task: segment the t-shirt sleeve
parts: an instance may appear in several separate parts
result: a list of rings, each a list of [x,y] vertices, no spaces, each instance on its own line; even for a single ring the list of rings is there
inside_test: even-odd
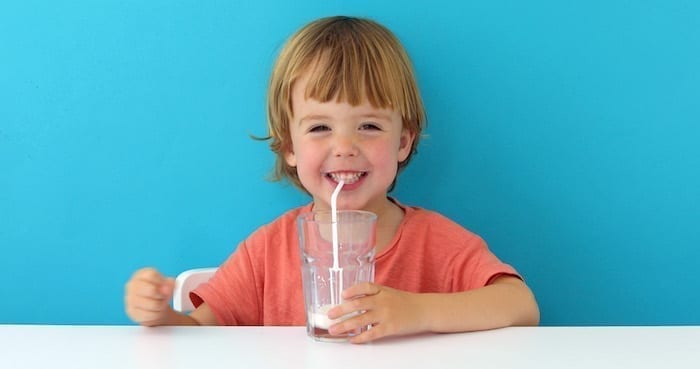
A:
[[[190,294],[190,298],[196,308],[204,302],[210,307],[220,325],[262,325],[261,300],[259,293],[262,289],[261,280],[256,277],[256,267],[250,255],[249,248],[254,242],[260,232],[256,232],[245,241],[241,243],[234,253],[219,267],[217,271],[208,282],[201,285]]]
[[[480,236],[473,235],[465,240],[466,245],[461,253],[454,260],[451,266],[453,290],[462,291],[484,287],[490,283],[499,276],[506,275],[514,276],[523,279],[513,267],[503,262],[495,255],[490,251],[485,241]]]

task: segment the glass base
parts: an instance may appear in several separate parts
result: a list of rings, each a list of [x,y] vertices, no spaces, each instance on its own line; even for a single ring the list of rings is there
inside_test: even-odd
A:
[[[310,337],[317,341],[326,342],[346,342],[352,336],[347,334],[341,335],[331,335],[328,330],[328,329],[316,327],[311,327],[308,331]]]
[[[308,336],[312,338],[317,341],[326,342],[344,342],[348,341],[352,337],[358,335],[367,330],[371,328],[371,326],[362,329],[358,329],[353,332],[340,335],[331,335],[327,328],[313,327],[307,327]]]

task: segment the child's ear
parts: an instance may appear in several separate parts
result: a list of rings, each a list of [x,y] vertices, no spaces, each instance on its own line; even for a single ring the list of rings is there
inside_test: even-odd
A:
[[[406,160],[409,156],[412,150],[413,144],[415,137],[415,133],[410,131],[407,129],[403,128],[402,131],[399,144],[398,158],[398,162],[402,162]]]
[[[296,156],[292,148],[289,148],[285,150],[284,155],[285,160],[287,164],[291,167],[296,167],[297,163]]]

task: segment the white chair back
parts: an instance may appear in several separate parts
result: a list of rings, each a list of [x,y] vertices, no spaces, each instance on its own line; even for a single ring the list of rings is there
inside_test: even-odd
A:
[[[175,287],[173,295],[173,309],[180,312],[189,312],[195,309],[189,297],[190,292],[196,288],[201,284],[208,281],[211,278],[218,268],[212,267],[214,268],[197,268],[184,271],[177,276],[175,282]]]

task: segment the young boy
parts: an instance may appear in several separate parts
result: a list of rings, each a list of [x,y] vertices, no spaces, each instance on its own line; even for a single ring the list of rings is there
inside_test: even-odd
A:
[[[329,319],[335,319],[353,312],[361,313],[330,327],[330,334],[338,334],[371,324],[373,328],[352,338],[350,342],[363,343],[387,336],[426,332],[458,332],[489,329],[514,325],[537,325],[539,313],[534,296],[513,268],[501,262],[490,252],[482,239],[435,212],[403,205],[386,195],[394,186],[398,172],[407,165],[417,146],[424,124],[424,111],[410,61],[401,44],[389,30],[371,20],[345,17],[331,17],[312,22],[294,34],[280,53],[272,74],[268,94],[268,115],[270,147],[277,157],[274,175],[276,179],[287,179],[314,198],[311,204],[290,211],[251,234],[218,270],[211,280],[194,291],[191,297],[197,309],[188,315],[177,313],[169,305],[174,282],[150,267],[137,271],[126,286],[125,309],[132,320],[146,326],[167,325],[305,325],[305,320],[296,217],[303,212],[330,209],[331,194],[340,180],[346,182],[337,199],[338,209],[362,209],[377,214],[375,283],[362,283],[344,290],[342,297],[347,301],[328,311]]]

